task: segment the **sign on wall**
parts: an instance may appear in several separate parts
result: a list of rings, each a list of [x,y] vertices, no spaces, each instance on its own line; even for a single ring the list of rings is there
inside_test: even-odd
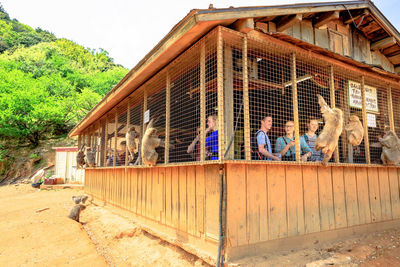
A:
[[[348,82],[348,86],[349,106],[352,107],[362,109],[361,88],[361,84],[350,80]],[[379,112],[378,107],[377,91],[375,87],[370,87],[372,86],[364,85],[365,90],[366,100],[366,110],[369,111],[375,112]]]
[[[149,109],[145,111],[144,114],[144,123],[145,123],[149,122],[150,118],[150,110]]]

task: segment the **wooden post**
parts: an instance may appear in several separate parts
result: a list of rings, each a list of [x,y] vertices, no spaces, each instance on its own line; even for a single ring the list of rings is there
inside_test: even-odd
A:
[[[131,118],[130,109],[130,100],[128,97],[127,110],[127,123],[126,121],[127,132],[129,131],[130,127],[130,116]],[[128,164],[128,159],[129,149],[126,143],[125,159],[125,166],[129,165]],[[125,141],[126,142],[127,142],[126,138]]]
[[[230,142],[232,142],[231,146],[229,150],[224,157],[226,159],[230,159],[230,160],[234,159],[234,140],[231,139],[234,138],[234,106],[233,83],[233,63],[232,48],[229,46],[225,46],[223,50],[224,57],[223,62],[224,74],[223,72],[224,83],[223,88],[224,94],[223,98],[224,102],[224,127],[225,145],[228,146]],[[227,149],[227,147],[224,148]]]
[[[393,111],[393,106],[392,95],[391,86],[389,83],[388,88],[387,96],[388,106],[389,118],[390,130],[394,132],[395,132],[394,118]]]
[[[223,68],[223,45],[222,28],[220,27],[218,28],[217,43],[217,92],[218,114],[218,150],[219,160],[223,160],[225,151],[224,134],[224,91]]]
[[[97,134],[96,149],[96,167],[99,167],[101,164],[100,154],[101,146],[101,122],[99,119],[98,124]]]
[[[118,132],[117,134],[118,122],[118,116],[117,109],[115,109],[115,117],[114,138],[115,138],[114,141],[114,145],[113,162],[113,166],[116,166],[117,147],[117,141],[118,137],[117,139]]]
[[[107,167],[107,157],[108,141],[108,115],[106,115],[106,119],[104,132],[105,139],[104,137],[104,151],[103,166]]]
[[[251,142],[250,131],[250,122],[249,101],[248,79],[247,54],[247,39],[246,35],[243,39],[242,57],[243,67],[242,65],[243,71],[242,69],[243,79],[243,92],[244,114],[244,133],[245,155],[245,159],[247,160],[251,160],[251,155],[250,146]]]
[[[206,115],[206,110],[205,103],[206,99],[205,86],[205,67],[206,63],[205,56],[205,42],[203,41],[201,42],[200,51],[200,161],[203,162],[205,161],[205,137]]]
[[[333,66],[330,66],[330,77],[329,82],[330,92],[330,96],[331,108],[335,108],[336,104],[335,94],[335,90],[334,75]],[[337,145],[334,152],[335,162],[338,163],[340,162],[339,152],[338,145]]]
[[[169,163],[169,157],[170,137],[170,97],[171,93],[170,82],[170,76],[168,71],[167,70],[166,77],[166,116],[165,135],[165,148],[164,153],[165,151],[164,159],[164,163],[167,164]]]
[[[364,137],[365,153],[367,165],[371,163],[370,156],[369,137],[368,136],[367,114],[366,109],[366,103],[365,84],[365,79],[363,75],[361,78],[361,85],[362,105],[362,113],[363,121],[364,133]]]
[[[146,88],[144,91],[143,107],[142,122],[143,122],[142,127],[143,128],[142,131],[142,137],[143,137],[145,132],[146,128],[145,129],[146,124],[144,120],[144,115],[147,109],[147,103],[148,105],[147,100],[148,94]]]
[[[82,139],[81,141],[82,137],[80,133],[78,136],[78,150],[82,149],[81,148],[81,147]]]
[[[292,96],[293,104],[294,121],[295,133],[295,144],[296,162],[301,162],[301,155],[299,127],[299,120],[298,105],[297,86],[296,65],[296,54],[292,52],[291,63],[291,78],[292,82],[293,98]]]

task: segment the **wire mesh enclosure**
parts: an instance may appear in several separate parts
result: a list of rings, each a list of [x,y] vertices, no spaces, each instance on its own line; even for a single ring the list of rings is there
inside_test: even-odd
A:
[[[318,96],[322,97],[330,109],[339,108],[343,114],[343,130],[339,137],[336,149],[329,161],[335,163],[381,164],[379,139],[389,129],[400,132],[400,88],[391,80],[370,75],[366,72],[339,62],[321,60],[320,56],[304,50],[295,49],[293,45],[282,45],[252,36],[248,36],[229,29],[219,27],[205,36],[177,57],[87,130],[82,141],[96,149],[96,166],[109,167],[140,165],[140,155],[141,141],[151,120],[156,131],[152,134],[160,143],[154,148],[158,155],[156,164],[167,164],[187,162],[203,162],[221,160],[319,162],[324,159],[324,154],[316,149],[316,140],[325,125]],[[358,145],[350,144],[345,126],[355,116],[360,120],[363,137]],[[137,135],[133,145],[126,138],[134,130]]]

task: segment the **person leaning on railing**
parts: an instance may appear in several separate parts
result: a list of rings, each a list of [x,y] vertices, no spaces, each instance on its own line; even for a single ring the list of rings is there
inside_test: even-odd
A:
[[[285,125],[285,129],[286,135],[278,138],[276,142],[275,151],[276,153],[280,153],[283,161],[295,161],[296,159],[295,145],[294,134],[294,122],[292,121],[287,121]],[[312,156],[312,151],[309,146],[308,146],[304,140],[300,139],[301,156],[301,160],[303,161],[307,161],[308,157]]]
[[[314,162],[318,161],[322,161],[324,157],[322,151],[316,151],[315,147],[316,145],[316,140],[318,136],[315,131],[317,131],[319,126],[318,119],[312,118],[308,120],[307,128],[307,132],[303,134],[300,138],[301,142],[305,142],[308,145],[312,152],[312,154],[308,159],[308,161],[312,161]]]

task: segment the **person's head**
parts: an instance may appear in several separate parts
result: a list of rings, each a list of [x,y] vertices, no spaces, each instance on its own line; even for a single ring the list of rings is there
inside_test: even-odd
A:
[[[213,115],[209,115],[207,119],[207,124],[208,128],[209,128],[214,131],[218,129],[217,116],[216,114],[211,114]]]
[[[126,146],[126,141],[121,141],[120,144],[121,148],[125,148]]]
[[[272,125],[272,116],[268,115],[267,115],[262,118],[264,119],[261,119],[261,128],[265,131],[269,131],[271,129]]]
[[[285,124],[285,131],[286,135],[293,135],[294,129],[294,122],[292,121],[287,121]]]
[[[313,133],[314,133],[318,130],[319,124],[319,123],[318,119],[314,118],[311,118],[308,120],[307,127],[308,132]]]

